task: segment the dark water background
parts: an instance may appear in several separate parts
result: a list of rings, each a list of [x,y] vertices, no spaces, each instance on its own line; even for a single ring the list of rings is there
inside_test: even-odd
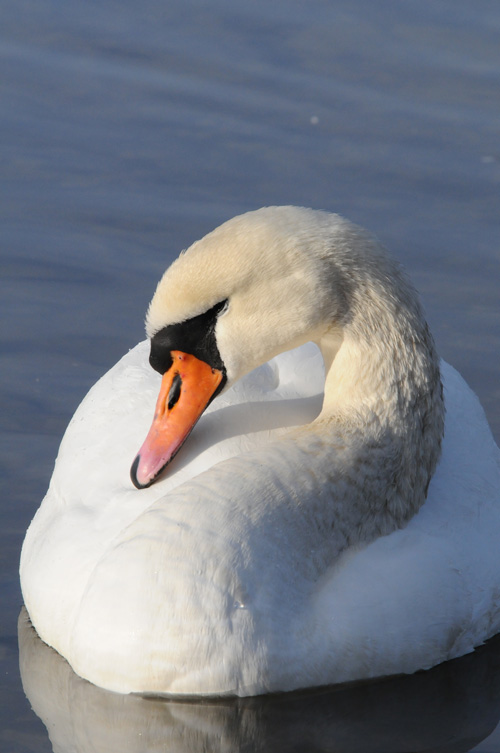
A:
[[[297,204],[336,211],[372,230],[406,266],[421,293],[442,356],[455,365],[479,395],[498,442],[500,435],[500,4],[495,0],[307,0],[211,0],[142,0],[65,0],[0,0],[0,29],[1,407],[0,654],[0,749],[14,753],[52,751],[45,729],[31,710],[20,683],[16,623],[21,604],[17,567],[22,537],[47,487],[60,438],[71,415],[91,384],[143,335],[143,316],[158,277],[180,250],[224,220],[243,211],[270,204]],[[297,703],[275,717],[280,732],[262,737],[264,747],[230,735],[231,750],[326,750],[326,739],[337,750],[421,750],[410,722],[391,747],[359,722],[373,711],[375,692],[325,704]],[[471,660],[478,679],[458,681],[469,701],[467,715],[460,705],[452,713],[435,704],[433,723],[448,730],[446,740],[434,740],[434,749],[500,752],[500,731],[474,749],[479,737],[491,733],[500,717],[498,658],[488,659],[489,674],[486,680]],[[344,727],[359,731],[358,748],[334,740],[339,728],[326,730],[321,747],[301,746],[285,720],[313,707],[315,716],[305,717],[301,728],[306,736],[344,708]],[[398,712],[388,700],[376,712],[388,735]],[[417,687],[402,683],[395,696],[406,698],[409,720]],[[416,702],[413,720],[430,729],[428,714]],[[482,732],[462,734],[464,716]],[[269,707],[254,703],[252,713],[270,715]],[[431,674],[429,697],[442,680]],[[95,750],[73,742],[74,750]]]

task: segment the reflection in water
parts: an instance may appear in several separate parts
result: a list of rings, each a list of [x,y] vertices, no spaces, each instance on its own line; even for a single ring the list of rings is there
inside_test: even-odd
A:
[[[198,753],[202,751],[238,751],[279,753],[328,751],[369,753],[373,751],[445,751],[449,753],[469,750],[493,731],[500,716],[500,638],[494,639],[473,654],[415,675],[360,685],[245,699],[222,699],[207,701],[180,701],[115,694],[96,687],[76,676],[65,660],[41,642],[31,625],[27,612],[23,608],[18,623],[21,672],[24,690],[34,710],[46,725],[55,752],[101,753],[167,751],[178,753]]]

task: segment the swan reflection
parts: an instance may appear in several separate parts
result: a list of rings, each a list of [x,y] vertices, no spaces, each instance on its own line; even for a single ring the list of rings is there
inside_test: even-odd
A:
[[[449,753],[469,750],[493,732],[500,717],[500,638],[496,638],[472,654],[415,675],[364,684],[251,698],[183,701],[115,694],[96,687],[78,677],[64,659],[38,639],[24,607],[19,618],[20,667],[24,690],[35,712],[45,724],[55,753],[124,753],[156,751],[182,753],[200,753],[204,751],[242,751],[278,753],[328,751],[369,753],[373,751],[445,751]]]

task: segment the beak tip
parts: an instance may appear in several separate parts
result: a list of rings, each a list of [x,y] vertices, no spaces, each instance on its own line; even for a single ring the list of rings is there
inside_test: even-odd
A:
[[[139,453],[134,460],[131,467],[130,472],[130,477],[133,484],[137,489],[142,489],[146,488],[151,485],[154,479],[149,480],[144,483],[141,482],[138,477],[138,470],[141,458]]]

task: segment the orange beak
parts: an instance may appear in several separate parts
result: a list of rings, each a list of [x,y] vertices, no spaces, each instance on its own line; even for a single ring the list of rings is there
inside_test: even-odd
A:
[[[177,351],[171,351],[173,362],[169,370],[163,375],[160,392],[157,402],[153,422],[147,436],[132,465],[130,475],[133,483],[138,489],[150,486],[179,450],[210,401],[222,381],[223,373],[192,355]]]

